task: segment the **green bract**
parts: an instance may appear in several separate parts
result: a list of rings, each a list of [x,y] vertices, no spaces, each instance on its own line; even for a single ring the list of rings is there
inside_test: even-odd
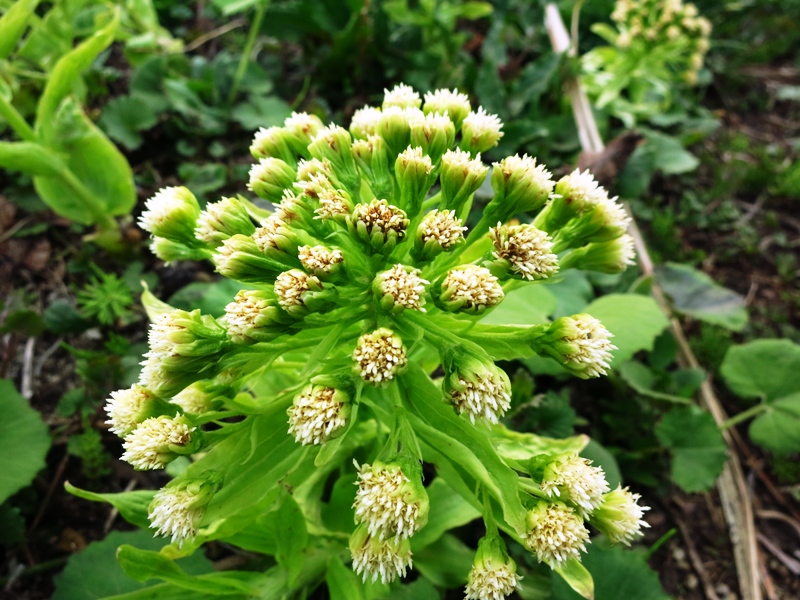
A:
[[[137,468],[159,468],[177,456],[195,454],[194,462],[150,504],[151,525],[189,553],[205,541],[218,539],[247,550],[275,555],[284,577],[274,598],[300,588],[312,589],[325,579],[325,569],[349,561],[363,578],[388,584],[411,568],[418,534],[429,544],[457,524],[423,484],[421,461],[435,465],[437,483],[482,513],[488,528],[469,581],[468,597],[483,598],[511,593],[519,580],[497,529],[523,544],[580,590],[586,590],[588,573],[579,564],[595,509],[604,508],[603,528],[624,543],[639,533],[642,510],[627,490],[610,492],[602,470],[535,434],[513,435],[500,422],[512,403],[510,379],[495,362],[539,355],[555,359],[581,378],[605,375],[614,348],[602,323],[584,314],[533,326],[491,325],[481,322],[512,289],[556,277],[561,262],[617,273],[633,260],[624,233],[628,217],[588,173],[574,172],[557,183],[534,158],[513,156],[493,165],[491,183],[496,193],[472,228],[466,226],[477,190],[489,172],[478,154],[494,146],[502,135],[500,120],[482,110],[471,111],[465,95],[441,89],[422,98],[402,84],[387,93],[382,107],[358,110],[350,131],[304,114],[292,114],[285,127],[259,131],[251,149],[260,162],[253,168],[250,189],[275,207],[241,197],[224,199],[201,212],[186,188],[165,188],[150,201],[140,223],[157,236],[152,249],[165,260],[194,255],[209,258],[223,275],[248,285],[232,299],[221,319],[168,307],[145,294],[153,326],[140,383],[130,393],[116,392],[108,410],[113,430],[125,436],[126,459]],[[532,224],[508,223],[523,213],[538,213]],[[614,242],[620,249],[596,251],[596,245]]]

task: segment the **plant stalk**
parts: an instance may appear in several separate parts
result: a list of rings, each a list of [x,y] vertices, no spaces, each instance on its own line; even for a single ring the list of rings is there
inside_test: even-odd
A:
[[[235,100],[239,90],[240,85],[250,61],[250,56],[252,52],[266,12],[271,0],[262,0],[255,14],[254,19],[250,28],[244,49],[236,70],[227,101],[228,106],[232,105]]]
[[[728,429],[757,415],[765,411],[769,406],[763,402],[737,414],[721,423],[720,428],[724,430]]]

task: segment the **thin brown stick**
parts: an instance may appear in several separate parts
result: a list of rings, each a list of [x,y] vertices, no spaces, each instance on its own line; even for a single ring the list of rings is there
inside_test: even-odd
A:
[[[69,455],[65,453],[57,468],[49,487],[46,495],[35,517],[26,534],[26,538],[30,538],[32,532],[36,529],[45,513],[45,512],[54,492],[64,473],[68,461]]]
[[[103,528],[104,534],[108,534],[112,526],[114,521],[119,513],[118,507],[114,506],[111,510]],[[135,479],[131,479],[123,490],[125,492],[130,492],[136,487],[137,483]]]
[[[800,562],[785,553],[766,536],[759,532],[757,536],[758,541],[777,559],[796,576],[800,576]]]
[[[708,600],[719,600],[712,581],[700,557],[687,526],[674,511],[671,511],[673,519],[681,533],[690,561],[702,584],[705,595]]]
[[[200,36],[182,48],[178,53],[187,53],[195,50],[206,43],[235,29],[243,26],[247,24],[247,21],[243,19],[236,19],[228,23],[205,34]]]
[[[717,484],[733,547],[741,595],[744,600],[761,600],[762,596],[759,581],[758,547],[756,540],[753,510],[741,465],[735,452],[731,453]],[[580,140],[584,151],[599,152],[604,148],[589,102],[578,81],[572,78],[565,86],[571,102]],[[680,322],[674,317],[662,290],[654,280],[651,288],[653,297],[670,320],[672,331],[679,349],[679,364],[692,368],[701,368],[683,332]],[[557,52],[565,52],[570,50],[569,36],[556,5],[551,3],[546,6],[546,23],[553,49]],[[653,275],[653,263],[635,219],[626,205],[626,210],[631,218],[629,233],[633,237],[641,269],[645,275]],[[700,389],[700,404],[710,411],[718,425],[728,418],[709,382],[705,380]],[[730,431],[722,431],[729,448],[733,445]]]

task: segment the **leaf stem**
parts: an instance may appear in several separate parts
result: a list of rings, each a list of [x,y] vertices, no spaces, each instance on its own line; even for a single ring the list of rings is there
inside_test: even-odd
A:
[[[0,114],[20,138],[28,142],[37,142],[37,137],[33,129],[11,103],[0,94]]]
[[[252,52],[266,12],[271,0],[262,0],[255,14],[254,19],[250,28],[244,49],[236,70],[227,101],[228,105],[232,105],[235,100],[238,93],[241,82],[246,72],[250,60],[250,56]]]
[[[759,414],[768,408],[768,403],[763,402],[737,414],[720,424],[720,429],[725,430],[730,428]]]

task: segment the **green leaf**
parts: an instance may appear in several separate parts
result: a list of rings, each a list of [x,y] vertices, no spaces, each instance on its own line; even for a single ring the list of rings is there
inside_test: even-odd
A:
[[[412,551],[416,554],[439,538],[448,530],[465,525],[480,517],[481,513],[450,487],[443,478],[437,477],[426,489],[429,498],[430,506],[428,521],[425,527],[411,538]]]
[[[525,511],[517,492],[517,474],[502,461],[485,433],[464,419],[457,416],[453,408],[445,403],[441,391],[419,367],[412,364],[402,380],[407,392],[406,397],[412,411],[409,415],[415,430],[428,444],[457,464],[485,486],[502,507],[505,521],[521,536],[525,531]]]
[[[326,582],[330,600],[365,600],[364,590],[363,586],[352,569],[346,567],[339,557],[335,557],[328,562],[326,574]]]
[[[44,176],[59,177],[66,166],[59,156],[49,149],[41,144],[25,142],[0,142],[0,167],[14,171],[19,171],[32,176]]]
[[[648,565],[643,552],[616,547],[607,548],[594,543],[589,546],[588,552],[583,558],[583,564],[594,577],[595,584],[594,595],[595,600],[669,600],[669,596],[664,593],[657,574]],[[553,576],[553,600],[577,600],[583,596],[569,588],[565,581]]]
[[[466,1],[458,9],[460,17],[469,20],[476,20],[491,15],[493,11],[493,7],[491,3],[487,2],[471,1]]]
[[[554,570],[571,589],[581,597],[590,600],[595,600],[594,589],[594,583],[592,575],[579,559],[571,558],[563,566],[554,568]]]
[[[586,307],[585,312],[600,320],[603,324],[614,336],[612,343],[617,347],[611,365],[615,369],[640,350],[652,350],[656,337],[670,324],[661,309],[651,297],[636,295],[611,294],[599,298]]]
[[[55,592],[51,600],[97,600],[111,596],[136,591],[150,586],[138,582],[126,575],[117,562],[116,555],[117,548],[123,544],[129,544],[145,550],[159,550],[168,542],[163,538],[154,537],[151,531],[138,530],[127,532],[113,531],[102,541],[93,542],[85,549],[71,556],[64,571],[55,578]],[[187,573],[194,574],[206,573],[213,570],[212,564],[200,552],[179,562]],[[161,597],[151,592],[152,599]]]
[[[266,515],[265,523],[267,535],[274,540],[276,547],[275,557],[278,563],[288,569],[290,584],[298,575],[302,566],[304,558],[303,552],[308,542],[308,534],[306,526],[306,520],[298,504],[291,495],[286,494],[278,509]]]
[[[450,534],[446,534],[419,552],[414,552],[414,567],[435,585],[445,588],[457,588],[464,585],[473,562],[475,551],[467,546],[456,537]]]
[[[36,177],[34,181],[37,192],[48,205],[61,215],[82,223],[97,222],[106,215],[124,215],[130,212],[136,201],[136,192],[132,172],[127,160],[107,137],[86,117],[75,98],[67,98],[61,105],[52,122],[48,126],[52,131],[52,138],[46,141],[53,149],[65,154],[67,167],[88,192],[90,199],[70,186],[65,186],[64,175],[57,177]]]
[[[142,143],[140,132],[153,127],[158,121],[157,113],[145,99],[132,95],[130,96],[121,96],[110,100],[103,109],[99,124],[109,137],[115,140],[131,150],[138,148]]]
[[[766,400],[774,400],[800,391],[800,345],[785,339],[763,339],[730,348],[726,354],[720,369],[721,374],[728,388],[741,398],[762,398]]]
[[[673,263],[667,263],[656,268],[656,279],[663,290],[670,298],[673,308],[678,312],[689,315],[707,322],[725,327],[734,331],[741,331],[747,322],[748,317],[743,298],[738,294],[715,283],[710,277],[688,265]]]
[[[635,391],[644,396],[659,400],[684,404],[690,404],[693,402],[686,398],[658,391],[653,389],[656,385],[656,377],[652,370],[642,363],[635,360],[630,360],[623,364],[619,368],[619,372],[621,376]]]
[[[505,459],[521,462],[525,462],[540,454],[555,454],[565,452],[574,452],[579,453],[586,447],[590,438],[586,435],[580,435],[562,439],[549,438],[530,433],[517,432],[509,429],[502,425],[494,425],[491,431],[491,440],[498,453]]]
[[[0,504],[31,482],[35,476],[45,465],[45,458],[51,443],[47,426],[41,419],[39,413],[30,407],[26,399],[19,394],[11,381],[0,378],[0,412],[4,416],[0,422],[0,456],[3,456],[3,474],[0,478]]]
[[[291,107],[283,100],[274,96],[259,96],[251,95],[247,101],[238,105],[233,109],[231,117],[241,125],[244,130],[254,131],[262,127],[267,128],[271,126],[282,126],[285,119],[291,115]]]
[[[38,5],[39,0],[16,0],[0,19],[0,59],[6,59],[16,47],[24,32],[27,26],[28,20]]]
[[[144,529],[149,528],[150,522],[148,518],[148,508],[155,494],[155,490],[140,490],[129,492],[115,493],[97,493],[80,489],[65,481],[64,487],[69,493],[86,500],[109,503],[117,509],[122,517],[128,522]]]
[[[752,440],[771,451],[780,455],[787,455],[800,452],[800,391],[790,395],[767,403],[767,408],[750,424],[749,433]]]
[[[657,437],[662,444],[670,449],[672,456],[671,474],[673,481],[688,493],[710,490],[722,470],[727,459],[727,447],[720,431],[711,414],[695,406],[675,408],[665,414],[655,431]]]
[[[81,73],[89,67],[96,57],[112,43],[119,21],[119,11],[115,11],[114,16],[108,24],[71,51],[60,58],[49,75],[46,86],[39,101],[36,118],[36,129],[44,141],[49,143],[54,141],[55,123],[55,116],[62,102],[72,90],[75,83],[80,77]]]
[[[89,328],[91,323],[85,319],[77,309],[69,302],[65,300],[57,300],[48,306],[44,313],[43,318],[44,324],[47,330],[57,334],[81,332]]]
[[[508,293],[500,304],[481,319],[481,323],[489,325],[532,325],[547,322],[549,317],[556,309],[556,298],[548,288],[540,284],[529,284]]]

